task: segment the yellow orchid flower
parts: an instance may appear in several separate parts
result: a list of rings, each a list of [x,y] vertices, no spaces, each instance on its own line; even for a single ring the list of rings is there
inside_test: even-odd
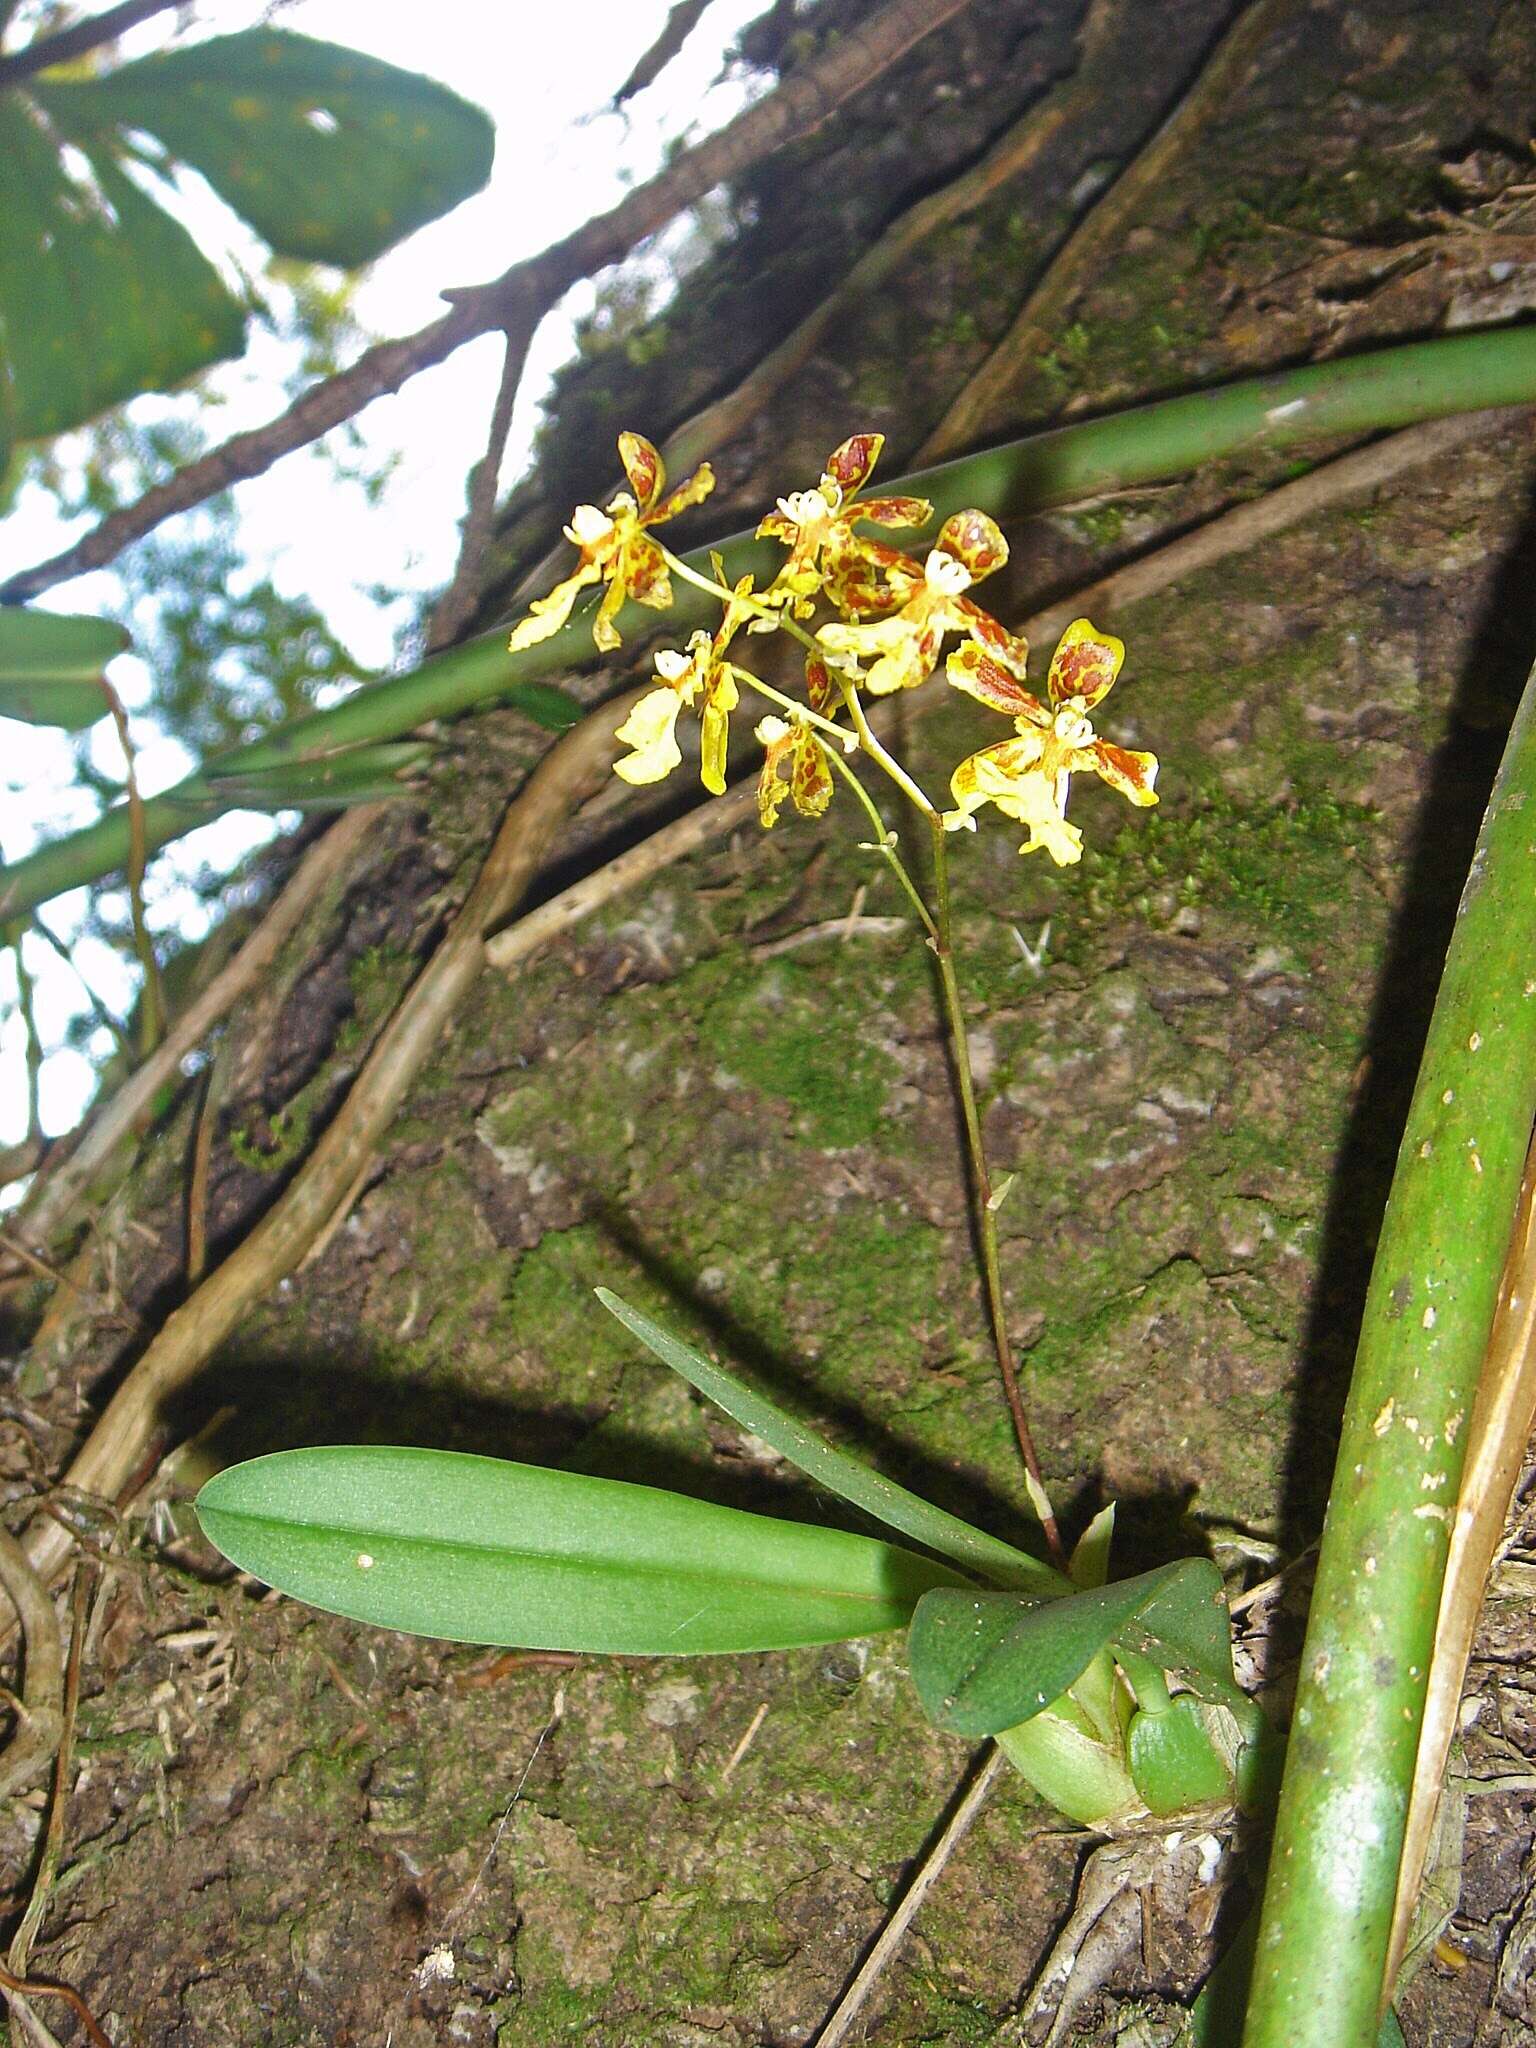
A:
[[[1022,689],[1013,674],[974,640],[950,653],[946,665],[947,678],[956,687],[1014,718],[1017,737],[985,748],[959,764],[950,781],[957,809],[944,815],[946,830],[975,829],[974,812],[988,801],[1029,829],[1021,854],[1044,848],[1058,865],[1072,865],[1081,859],[1082,836],[1065,818],[1071,774],[1091,772],[1139,807],[1155,805],[1156,756],[1115,746],[1096,737],[1088,713],[1109,692],[1123,663],[1124,644],[1080,617],[1066,629],[1053,657],[1048,680],[1049,706]]]
[[[790,554],[762,599],[787,607],[797,618],[810,616],[824,579],[849,573],[871,544],[852,530],[861,521],[894,528],[921,526],[933,515],[930,502],[916,497],[895,496],[852,502],[871,473],[883,446],[883,434],[858,434],[847,439],[831,454],[817,488],[779,498],[776,511],[767,514],[757,529],[758,537],[774,537],[789,545]]]
[[[508,646],[516,652],[549,638],[567,622],[579,591],[602,580],[608,587],[593,623],[593,639],[600,650],[611,651],[622,644],[613,620],[628,597],[658,610],[672,605],[670,580],[663,554],[645,530],[702,501],[715,486],[711,465],[703,463],[687,481],[665,496],[665,467],[655,446],[639,434],[625,432],[619,436],[619,454],[633,491],[617,493],[604,511],[593,505],[577,505],[564,534],[580,551],[576,570],[542,598],[534,600],[526,617],[514,628]]]
[[[989,646],[996,660],[1022,672],[1028,648],[965,595],[974,582],[1000,568],[1008,558],[1007,544],[995,523],[987,514],[969,509],[947,520],[922,568],[888,549],[871,550],[871,558],[889,557],[881,563],[892,591],[900,600],[899,609],[880,619],[826,624],[818,630],[818,641],[835,658],[845,656],[874,663],[861,678],[871,695],[884,695],[920,684],[933,672],[946,633],[963,632]]]
[[[699,629],[691,636],[686,653],[663,649],[655,657],[655,668],[662,685],[639,700],[615,736],[633,750],[615,764],[615,773],[634,785],[663,780],[682,760],[674,732],[681,709],[699,702],[701,721],[701,780],[712,795],[725,794],[729,717],[740,701],[740,683],[751,679],[723,657],[736,632],[759,616],[751,599],[751,574],[742,577],[728,596],[721,624],[713,636]],[[721,559],[714,555],[713,562],[724,593]]]
[[[760,721],[754,732],[766,751],[757,791],[760,822],[766,830],[774,826],[787,794],[801,815],[814,817],[826,812],[835,786],[820,744],[805,724],[791,724],[771,714]]]

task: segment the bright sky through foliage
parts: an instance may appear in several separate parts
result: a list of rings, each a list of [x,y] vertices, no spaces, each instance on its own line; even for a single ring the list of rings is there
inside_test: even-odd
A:
[[[488,109],[498,129],[495,171],[487,189],[380,260],[357,291],[355,313],[371,337],[409,333],[442,313],[441,288],[478,284],[578,226],[658,168],[670,143],[718,128],[760,88],[746,75],[716,83],[725,52],[765,0],[717,0],[660,79],[619,113],[603,111],[667,19],[667,0],[585,0],[580,8],[487,5],[485,0],[435,0],[430,10],[359,0],[302,0],[275,8],[234,0],[204,0],[190,33],[201,38],[267,21],[426,73]],[[466,472],[481,450],[500,362],[500,342],[487,336],[359,416],[367,457],[396,461],[380,501],[335,480],[315,453],[299,452],[238,491],[241,546],[283,590],[312,597],[363,667],[386,667],[418,597],[438,589],[452,571]],[[94,814],[94,802],[75,782],[67,737],[6,722],[0,785],[0,855],[9,860]],[[95,1083],[90,1061],[59,1043],[83,999],[78,978],[35,937],[27,946],[44,1046],[43,1122],[54,1133],[75,1123]],[[204,916],[193,892],[176,879],[206,862],[223,869],[271,832],[268,819],[238,814],[189,837],[151,869],[152,926],[200,937]],[[208,380],[219,399],[216,439],[280,412],[293,360],[272,337],[255,331],[248,355]],[[503,482],[524,467],[549,373],[570,353],[572,321],[593,306],[594,286],[582,284],[542,326],[530,353]],[[27,490],[0,529],[0,575],[52,554],[76,534],[41,490]],[[25,1132],[24,1044],[9,953],[0,964],[0,1145]],[[188,193],[183,215],[209,254],[253,262],[259,253],[244,227],[204,190]],[[141,714],[133,722],[142,786],[151,793],[187,772],[188,755]],[[134,994],[119,954],[88,938],[76,948],[77,963],[109,1006],[124,1015]],[[108,602],[108,573],[58,586],[40,601],[52,609],[87,612]],[[148,702],[151,678],[129,658],[112,671],[131,710]],[[52,930],[73,936],[85,910],[83,891],[45,908]],[[162,46],[170,14],[140,28],[120,46],[128,57]],[[107,720],[93,731],[93,752],[103,771],[119,776],[122,764]],[[200,403],[193,394],[136,401],[141,416],[160,418]],[[97,1057],[111,1049],[104,1029],[90,1046]],[[400,597],[381,603],[377,586]]]

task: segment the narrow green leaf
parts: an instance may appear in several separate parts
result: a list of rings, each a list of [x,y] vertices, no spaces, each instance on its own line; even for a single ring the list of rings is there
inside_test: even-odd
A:
[[[1199,1701],[1186,1694],[1173,1701],[1163,1713],[1138,1713],[1129,1730],[1129,1761],[1131,1776],[1146,1807],[1155,1816],[1169,1816],[1199,1805],[1232,1798],[1233,1780],[1206,1727]]]
[[[4,164],[4,199],[0,206],[0,385],[10,386],[11,429],[18,439],[51,437],[144,390],[171,388],[190,374],[242,350],[244,313],[185,231],[136,187],[107,155],[92,158],[89,178],[69,176],[45,124],[18,90],[0,91],[0,164]]]
[[[0,715],[35,724],[80,730],[107,714],[108,705],[100,683],[108,662],[130,645],[127,633],[114,623],[93,617],[0,607]]]
[[[826,1443],[821,1437],[604,1287],[597,1288],[597,1299],[654,1355],[807,1476],[890,1527],[991,1582],[1053,1594],[1066,1589],[1068,1582],[1046,1565],[927,1502]]]
[[[1017,1593],[941,1590],[924,1597],[913,1620],[910,1646],[911,1673],[926,1711],[938,1727],[967,1736],[991,1734],[1027,1721],[1068,1689],[1099,1651],[1124,1636],[1136,1636],[1135,1648],[1177,1640],[1181,1657],[1207,1640],[1203,1622],[1196,1620],[1197,1606],[1221,1595],[1220,1575],[1210,1560],[1183,1560],[1113,1585],[1060,1598],[1032,1600]],[[1136,1627],[1143,1614],[1152,1616],[1152,1627]]]
[[[219,773],[211,769],[205,778],[211,793],[225,806],[237,803],[256,809],[341,808],[367,802],[405,799],[414,791],[397,778],[432,755],[430,744],[404,742],[361,747],[307,761],[288,762],[258,771]]]
[[[268,1583],[324,1610],[407,1632],[492,1645],[650,1655],[759,1650],[838,1640],[903,1626],[922,1593],[954,1576],[913,1552],[846,1532],[757,1516],[648,1487],[456,1453],[408,1448],[332,1447],[278,1453],[229,1468],[203,1487],[196,1506],[206,1536],[231,1560]]]
[[[124,133],[147,130],[195,170],[281,254],[351,268],[370,261],[424,223],[443,214],[486,184],[494,153],[494,129],[488,115],[430,79],[343,47],[289,32],[259,28],[169,49],[122,66],[98,79],[51,82],[38,96],[68,134],[94,133],[100,143],[119,144]]]

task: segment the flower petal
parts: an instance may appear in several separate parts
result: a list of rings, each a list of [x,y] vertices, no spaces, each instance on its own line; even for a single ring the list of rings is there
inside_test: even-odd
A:
[[[1159,765],[1157,757],[1150,753],[1125,749],[1097,739],[1090,749],[1094,770],[1103,781],[1138,807],[1150,807],[1159,801],[1154,787]]]
[[[791,793],[796,810],[801,816],[822,816],[830,803],[834,790],[833,779],[821,746],[809,731],[803,729],[796,734],[793,746],[791,777]]]
[[[1048,680],[1049,693],[1054,704],[1074,697],[1081,698],[1085,709],[1090,709],[1107,694],[1118,674],[1124,658],[1124,643],[1113,636],[1099,632],[1086,618],[1078,618],[1067,627],[1052,658]]]
[[[672,588],[665,558],[656,544],[643,534],[636,533],[624,552],[617,580],[622,579],[631,598],[652,608],[665,609],[672,605]]]
[[[841,488],[845,499],[861,487],[873,470],[884,444],[884,435],[877,433],[864,433],[849,437],[828,458],[826,472]]]
[[[583,588],[599,579],[600,572],[595,564],[582,564],[573,575],[558,584],[545,596],[532,601],[528,614],[513,630],[509,640],[509,650],[515,652],[540,643],[552,636],[567,622],[576,597]]]
[[[946,660],[946,676],[951,685],[994,709],[1016,718],[1022,717],[1043,725],[1049,725],[1050,714],[1037,698],[1021,688],[1014,675],[972,639],[952,651]]]
[[[684,510],[703,501],[714,490],[715,478],[711,465],[707,462],[700,465],[691,477],[679,485],[658,504],[643,514],[646,525],[659,523],[676,516]]]
[[[956,602],[974,639],[982,645],[993,658],[1022,682],[1026,678],[1029,651],[1028,642],[1023,636],[1011,633],[994,617],[966,596],[961,596]]]
[[[884,527],[913,528],[924,524],[932,517],[933,507],[928,500],[910,496],[891,496],[862,500],[849,511],[850,521],[867,521]]]
[[[621,461],[641,513],[649,513],[665,482],[665,468],[661,457],[654,445],[642,435],[627,431],[619,435],[618,446]]]
[[[762,518],[756,532],[756,538],[772,537],[792,546],[798,534],[798,525],[779,511],[771,511]]]
[[[683,701],[677,690],[664,686],[641,697],[614,736],[634,751],[616,762],[614,772],[628,783],[642,785],[660,781],[680,764],[682,756],[675,737],[675,726]]]
[[[739,692],[732,669],[727,665],[716,671],[709,684],[702,713],[701,752],[701,779],[707,791],[717,796],[725,795],[729,715],[739,702]]]
[[[973,579],[980,579],[1004,565],[1008,558],[1008,546],[996,522],[986,513],[975,508],[954,513],[944,524],[934,545],[939,550],[956,558],[969,570]]]

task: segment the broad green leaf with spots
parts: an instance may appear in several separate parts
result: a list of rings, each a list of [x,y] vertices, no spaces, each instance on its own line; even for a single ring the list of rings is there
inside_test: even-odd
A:
[[[0,211],[0,460],[11,440],[51,437],[144,390],[163,389],[242,349],[247,307],[154,195],[181,167],[199,173],[280,255],[355,268],[481,188],[489,174],[494,135],[488,116],[436,83],[341,47],[281,31],[258,29],[169,49],[94,77],[44,71],[0,92],[0,161],[6,164],[6,204]]]

